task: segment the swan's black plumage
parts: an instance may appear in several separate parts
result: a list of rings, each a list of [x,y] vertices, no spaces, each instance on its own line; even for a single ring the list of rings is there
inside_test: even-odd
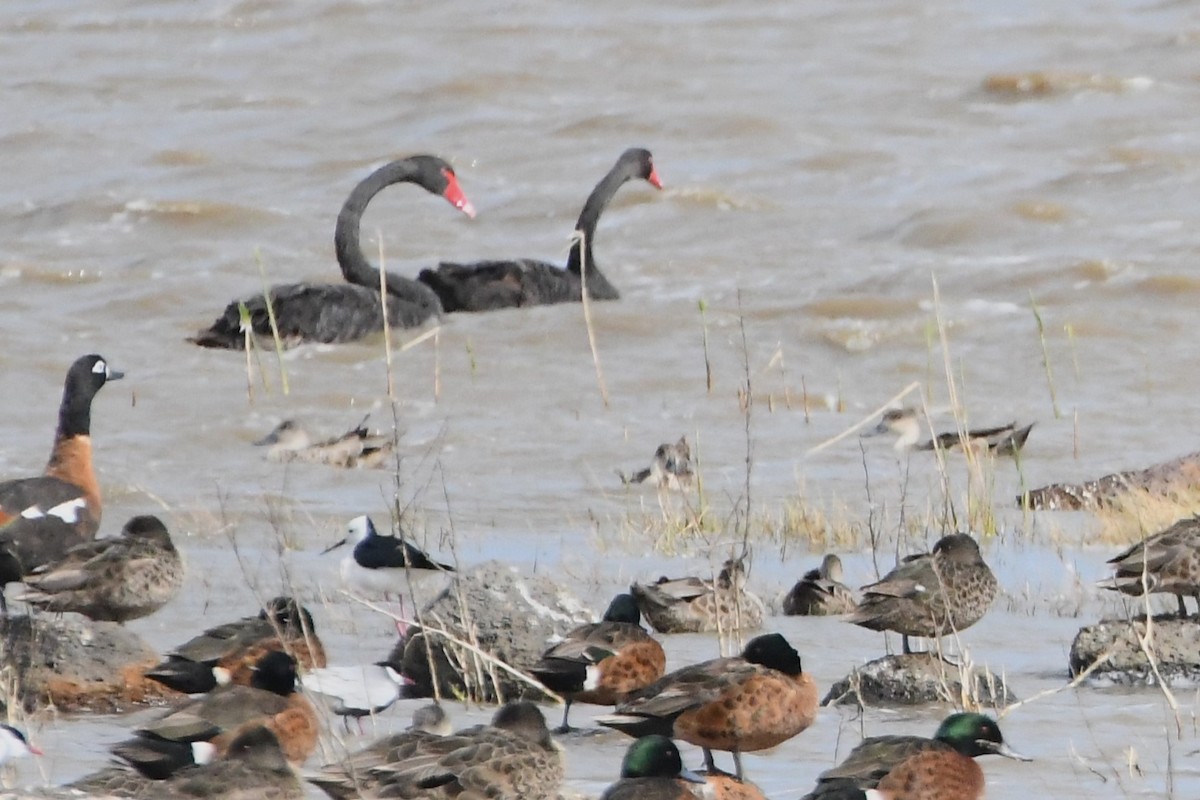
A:
[[[630,148],[624,152],[610,171],[595,187],[585,203],[575,229],[583,235],[583,249],[578,241],[572,246],[565,269],[547,262],[530,259],[493,260],[464,264],[443,262],[435,269],[424,269],[417,279],[435,291],[445,312],[492,310],[502,308],[580,301],[582,296],[581,266],[587,270],[586,279],[589,298],[595,300],[619,299],[619,292],[598,269],[591,253],[596,227],[603,210],[621,186],[631,179],[640,178],[661,189],[661,182],[655,170],[650,151],[639,148]]]
[[[441,195],[471,217],[475,211],[460,189],[454,171],[444,160],[431,156],[415,156],[388,163],[369,175],[354,188],[339,213],[335,233],[336,256],[347,284],[303,283],[272,286],[270,296],[280,337],[287,346],[307,342],[336,343],[356,340],[384,328],[379,270],[368,261],[360,246],[360,223],[363,212],[374,196],[392,183],[414,182],[432,193]],[[231,303],[212,325],[189,340],[201,346],[234,349],[245,347],[238,305],[246,306],[254,335],[270,341],[272,333],[265,296],[259,294]],[[441,313],[441,305],[435,293],[421,283],[389,272],[385,274],[388,304],[388,325],[399,328],[414,327]]]

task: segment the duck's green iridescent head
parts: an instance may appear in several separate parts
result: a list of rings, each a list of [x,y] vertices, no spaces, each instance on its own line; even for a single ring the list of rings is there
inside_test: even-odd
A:
[[[976,713],[956,713],[947,717],[938,728],[934,738],[950,745],[969,758],[989,754],[995,754],[1018,760],[1032,760],[1008,747],[996,722],[987,716]]]
[[[681,778],[693,782],[703,783],[704,780],[690,771],[684,770],[680,754],[675,744],[669,738],[659,735],[651,735],[640,738],[629,746],[623,760],[621,778]]]

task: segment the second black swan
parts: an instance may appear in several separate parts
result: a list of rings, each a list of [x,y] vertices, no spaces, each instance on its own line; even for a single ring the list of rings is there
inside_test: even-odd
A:
[[[604,209],[620,187],[631,179],[642,178],[661,190],[662,184],[656,172],[650,151],[631,147],[623,153],[612,168],[590,193],[574,229],[583,235],[582,253],[578,240],[571,248],[565,269],[546,262],[530,259],[492,260],[467,264],[442,263],[435,269],[422,270],[417,280],[433,289],[446,312],[473,311],[580,301],[582,297],[582,273],[586,269],[586,281],[589,298],[595,300],[619,299],[619,292],[598,269],[591,252],[596,226]]]
[[[367,260],[360,245],[360,222],[367,205],[381,190],[395,183],[414,183],[443,198],[472,218],[475,209],[465,196],[450,165],[438,157],[419,155],[390,162],[371,173],[352,190],[338,215],[335,232],[336,255],[346,283],[300,283],[276,285],[270,289],[270,300],[280,338],[286,347],[306,342],[335,343],[353,341],[383,329],[384,322],[380,291],[380,271]],[[241,350],[246,344],[238,305],[245,305],[253,334],[266,344],[273,339],[267,304],[263,294],[230,303],[215,323],[188,340],[201,346]],[[438,296],[422,283],[389,272],[385,274],[387,293],[387,323],[398,328],[414,327],[442,313]]]

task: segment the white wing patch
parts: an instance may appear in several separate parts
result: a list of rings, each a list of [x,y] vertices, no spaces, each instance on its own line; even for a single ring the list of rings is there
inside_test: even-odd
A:
[[[79,520],[79,511],[87,507],[87,501],[84,497],[79,497],[59,504],[53,507],[47,512],[49,516],[57,517],[64,522],[73,524]]]

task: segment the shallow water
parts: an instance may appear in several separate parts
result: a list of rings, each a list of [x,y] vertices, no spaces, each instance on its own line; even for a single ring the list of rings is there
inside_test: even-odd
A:
[[[391,644],[391,626],[335,594],[336,558],[315,555],[354,514],[384,516],[395,487],[391,474],[269,464],[250,444],[286,415],[336,433],[372,409],[374,425],[391,425],[381,341],[288,353],[286,397],[268,356],[270,387],[247,394],[244,359],[183,343],[233,299],[269,280],[337,280],[330,235],[339,203],[360,176],[389,158],[429,150],[452,160],[480,216],[472,222],[409,190],[382,194],[364,219],[365,248],[407,275],[434,261],[509,256],[561,259],[582,198],[625,146],[649,146],[668,189],[626,186],[600,223],[597,257],[624,299],[592,309],[608,404],[603,403],[578,306],[446,319],[437,341],[395,355],[392,371],[404,454],[399,495],[433,549],[471,563],[494,556],[565,576],[597,607],[627,581],[708,568],[708,558],[655,556],[639,522],[660,515],[653,492],[623,492],[613,472],[641,467],[659,442],[690,435],[717,518],[745,494],[746,432],[738,396],[746,365],[753,385],[751,515],[775,514],[796,495],[860,526],[873,508],[891,533],[900,505],[919,518],[941,490],[931,460],[914,455],[907,483],[887,442],[849,438],[809,456],[808,449],[847,429],[913,381],[924,382],[934,409],[947,407],[947,362],[972,424],[1037,421],[1019,473],[1006,461],[997,469],[993,493],[1144,465],[1197,448],[1188,434],[1198,382],[1190,333],[1199,294],[1195,44],[1200,33],[1191,5],[1177,2],[981,3],[611,3],[585,8],[527,1],[480,10],[477,5],[239,0],[203,5],[116,0],[98,4],[8,2],[0,12],[1,137],[7,178],[0,187],[0,359],[5,377],[0,475],[32,474],[43,466],[66,364],[96,350],[129,375],[100,394],[93,427],[110,535],[133,513],[161,512],[184,547],[191,571],[184,593],[161,613],[131,626],[164,649],[290,585],[316,603],[317,624],[339,662],[379,658]],[[1046,696],[1004,717],[1005,734],[1036,763],[986,762],[990,797],[1197,794],[1193,729],[1178,738],[1160,692],[1076,689]],[[962,639],[975,660],[1003,670],[1022,698],[1065,685],[1066,651],[1076,628],[1115,606],[1089,589],[1113,548],[1072,544],[1096,525],[1089,516],[1012,514],[985,551],[1008,595]],[[746,766],[771,797],[795,796],[852,744],[858,722],[828,710],[810,731]],[[63,781],[97,765],[131,719],[48,717],[33,724],[50,779]],[[882,649],[881,636],[835,621],[776,620],[824,686]],[[568,741],[572,787],[594,791],[616,776],[621,740]],[[750,584],[767,597],[781,593],[819,554],[758,544]],[[865,732],[931,732],[947,709],[866,713]],[[672,666],[717,654],[713,640],[691,636],[668,642]],[[872,580],[876,565],[864,552],[846,559],[851,584]],[[1005,75],[1047,75],[1014,92]],[[1191,720],[1196,697],[1180,692],[1184,720]],[[950,344],[944,361],[936,330],[940,315]],[[714,387],[705,387],[705,326]],[[1031,301],[1045,324],[1044,354]]]

